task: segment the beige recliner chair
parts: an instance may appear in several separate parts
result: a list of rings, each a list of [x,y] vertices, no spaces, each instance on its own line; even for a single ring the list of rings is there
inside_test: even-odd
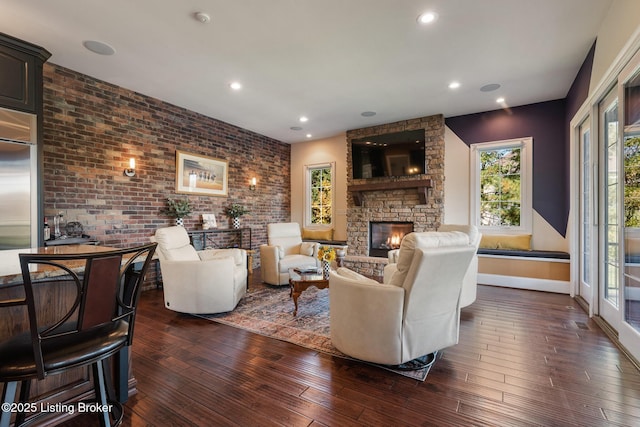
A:
[[[468,235],[460,232],[444,233],[409,233],[403,240],[399,253],[397,269],[387,284],[381,284],[342,267],[330,275],[330,331],[332,343],[338,350],[352,357],[379,364],[400,365],[458,343],[460,307],[460,297],[463,279],[475,251],[468,243]]]
[[[461,308],[469,306],[476,300],[477,294],[477,285],[478,263],[477,250],[479,246],[482,236],[477,227],[472,225],[444,224],[438,228],[438,232],[444,232],[457,231],[462,232],[468,235],[469,245],[475,247],[476,253],[474,255],[464,278],[460,304]],[[390,279],[397,267],[397,262],[399,250],[397,249],[388,252],[389,263],[385,268],[384,273],[385,283]]]
[[[193,314],[208,314],[232,311],[246,292],[248,271],[246,250],[240,249],[213,249],[198,251],[190,244],[189,236],[183,227],[176,226],[157,229],[152,239],[158,243],[157,250],[162,275],[165,307],[174,311]]]
[[[267,225],[267,232],[268,244],[260,246],[260,256],[262,279],[264,282],[272,285],[284,285],[288,284],[289,278],[288,270],[291,268],[297,268],[320,267],[320,262],[317,258],[319,244],[315,242],[302,242],[301,229],[297,223],[273,223]]]

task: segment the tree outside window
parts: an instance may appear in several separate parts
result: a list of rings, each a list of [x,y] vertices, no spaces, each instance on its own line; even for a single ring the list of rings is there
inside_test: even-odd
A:
[[[311,224],[320,225],[328,225],[332,223],[332,202],[333,198],[332,191],[332,171],[330,167],[309,168],[310,178],[310,208],[311,212],[310,219]]]
[[[625,178],[624,187],[625,223],[625,227],[640,227],[640,137],[632,137],[625,140],[624,153],[624,180]]]
[[[509,148],[492,150],[481,150],[480,155],[480,225],[492,227],[511,226],[521,226],[521,151],[520,147]]]
[[[470,152],[470,168],[471,188],[470,197],[471,223],[488,233],[505,232],[532,233],[532,221],[533,217],[532,200],[532,174],[533,138],[529,137],[516,139],[472,144]]]

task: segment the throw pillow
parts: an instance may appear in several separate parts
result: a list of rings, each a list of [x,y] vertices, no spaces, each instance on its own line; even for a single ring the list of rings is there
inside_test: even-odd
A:
[[[333,239],[333,228],[327,229],[315,229],[303,228],[302,238],[306,240],[320,240],[329,241]]]
[[[480,248],[493,249],[501,249],[524,250],[531,250],[531,234],[505,235],[489,235],[483,234],[480,244]]]
[[[314,254],[314,249],[315,243],[311,242],[302,242],[300,248],[300,254],[308,256],[313,256]]]

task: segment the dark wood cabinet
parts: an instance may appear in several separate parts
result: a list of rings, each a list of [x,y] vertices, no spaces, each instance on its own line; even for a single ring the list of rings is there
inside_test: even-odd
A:
[[[42,48],[7,35],[0,33],[0,106],[41,115],[42,107],[42,68],[45,61],[50,57],[50,53]]]

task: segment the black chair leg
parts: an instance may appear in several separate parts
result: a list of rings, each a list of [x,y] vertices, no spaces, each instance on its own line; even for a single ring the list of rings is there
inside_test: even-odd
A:
[[[94,385],[94,387],[96,398],[96,402],[104,408],[108,408],[108,403],[105,382],[104,370],[103,366],[102,361],[98,361],[92,365]],[[101,427],[111,426],[110,414],[108,410],[101,413],[100,418],[100,423]]]
[[[12,412],[9,410],[5,410],[4,407],[7,404],[12,405],[15,401],[15,396],[17,389],[17,381],[5,383],[3,389],[2,398],[3,406],[2,413],[0,419],[0,427],[9,427],[11,419]]]
[[[19,401],[21,403],[26,403],[29,401],[31,380],[25,380],[21,382]],[[15,422],[15,426],[18,426],[25,422],[27,412],[18,412]]]

